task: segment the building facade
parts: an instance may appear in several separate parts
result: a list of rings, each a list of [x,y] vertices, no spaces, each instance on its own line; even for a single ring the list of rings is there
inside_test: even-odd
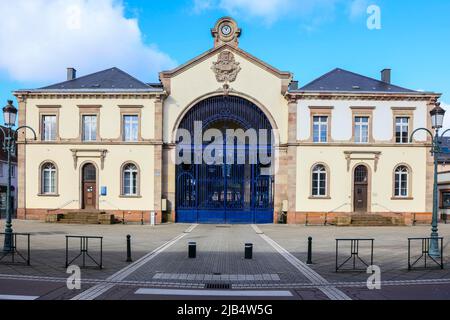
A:
[[[21,133],[19,147],[18,216],[24,219],[42,219],[57,212],[105,211],[130,221],[149,220],[151,214],[155,212],[157,222],[244,223],[276,223],[282,214],[286,214],[288,223],[320,222],[354,214],[376,214],[403,219],[407,224],[414,220],[431,220],[432,202],[432,163],[427,135],[419,133],[411,144],[408,137],[416,127],[432,128],[429,113],[441,95],[430,92],[419,92],[392,85],[390,79],[390,69],[383,70],[381,79],[377,80],[337,68],[304,86],[299,86],[291,73],[278,70],[239,48],[240,29],[232,18],[221,18],[213,28],[214,48],[173,70],[160,73],[160,83],[150,84],[138,80],[116,68],[77,78],[75,69],[68,69],[68,81],[39,89],[15,91],[19,106],[19,125],[29,125],[38,131],[38,141],[33,141],[29,133]],[[224,153],[210,152],[209,146],[216,140],[205,134],[208,130],[227,139],[231,131],[244,133],[244,144],[227,153],[226,144]],[[255,153],[264,154],[272,161],[263,161],[259,155],[253,163],[228,162],[228,156],[249,158]],[[251,132],[271,132],[265,140],[258,136],[256,145],[251,143]],[[214,161],[197,160],[209,152]],[[192,141],[182,138],[181,132],[192,134]],[[182,150],[192,151],[188,157]],[[194,135],[200,130],[200,140]]]

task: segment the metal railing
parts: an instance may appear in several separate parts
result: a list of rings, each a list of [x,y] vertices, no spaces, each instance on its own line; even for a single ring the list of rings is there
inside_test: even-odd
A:
[[[408,238],[408,270],[412,270],[416,264],[423,260],[424,264],[423,269],[429,268],[427,262],[430,260],[441,269],[444,269],[443,254],[443,237],[437,237],[440,245],[440,256],[437,260],[429,254],[430,250],[430,242],[432,239],[435,240],[436,238]],[[411,243],[416,241],[421,243],[421,247],[420,256],[411,264]]]
[[[344,271],[353,271],[366,272],[368,266],[373,265],[374,249],[374,238],[361,239],[336,239],[336,267],[335,272]],[[339,261],[339,242],[350,242],[350,256],[344,260],[341,264]],[[370,263],[365,261],[360,255],[360,242],[370,242]],[[358,268],[357,263],[358,261],[363,264],[366,268],[364,269]],[[352,268],[343,269],[350,261],[352,265]]]
[[[80,258],[82,258],[82,268],[87,268],[86,262],[87,258],[92,262],[100,269],[104,268],[103,267],[103,237],[97,236],[66,236],[66,268],[74,262]],[[79,239],[79,254],[69,261],[69,239]],[[100,245],[99,260],[92,257],[89,251],[89,240],[99,240]]]
[[[60,207],[56,209],[51,209],[47,211],[49,212],[53,212],[63,209],[69,205],[75,202],[77,202],[80,200],[71,200],[65,203]]]
[[[349,203],[344,203],[338,207],[325,213],[324,222],[325,223],[319,224],[310,224],[309,221],[309,214],[307,213],[306,215],[305,226],[327,226],[328,224],[328,218],[329,214],[333,213],[345,206],[350,205],[352,205]]]
[[[1,236],[3,236],[3,239],[8,236],[11,236],[11,250],[6,252],[1,250],[0,262],[7,264],[25,264],[30,267],[30,240],[31,234],[27,233],[14,233],[10,234],[0,233]],[[18,238],[26,238],[26,242],[25,253],[18,249]],[[4,258],[9,256],[11,257],[11,262],[4,262]],[[21,262],[17,262],[16,257],[20,258]]]

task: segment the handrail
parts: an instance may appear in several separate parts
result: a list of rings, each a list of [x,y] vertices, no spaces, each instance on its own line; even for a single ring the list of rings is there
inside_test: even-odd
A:
[[[401,212],[397,212],[392,210],[385,206],[378,203],[373,203],[374,206],[378,206],[387,210],[391,213],[397,214],[399,215],[403,214]]]
[[[101,203],[106,203],[108,204],[115,209],[120,210],[121,210],[120,208],[116,206],[112,203],[106,200],[100,200]]]
[[[47,210],[49,211],[47,212],[51,212],[60,210],[66,207],[70,204],[74,202],[78,202],[78,200],[71,200],[60,207],[56,209]]]
[[[341,205],[332,210],[325,213],[325,218],[324,225],[325,227],[328,223],[328,215],[347,205],[351,205],[351,203],[345,203]],[[308,219],[308,215],[309,215],[307,212],[306,217],[305,225],[308,226],[309,222]]]

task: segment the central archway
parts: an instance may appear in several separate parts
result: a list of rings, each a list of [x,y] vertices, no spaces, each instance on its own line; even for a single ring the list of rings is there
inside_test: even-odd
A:
[[[212,223],[221,224],[256,223],[273,223],[274,203],[274,175],[266,170],[271,164],[261,160],[259,154],[264,154],[268,157],[273,156],[273,146],[272,125],[262,110],[249,100],[235,96],[214,96],[201,101],[194,106],[188,111],[179,124],[179,128],[189,132],[190,136],[194,138],[195,122],[201,122],[202,134],[208,129],[212,129],[223,134],[223,152],[215,155],[216,161],[194,160],[195,154],[202,153],[209,147],[205,144],[195,145],[194,139],[187,143],[181,139],[177,140],[177,158],[183,155],[179,150],[188,148],[191,152],[190,161],[177,161],[176,172],[176,195],[175,199],[176,221],[184,223]],[[250,139],[245,139],[245,143],[238,146],[233,143],[232,149],[227,143],[227,135],[231,130],[240,130],[247,133],[253,129],[254,133],[267,132],[267,140],[262,141],[258,139],[257,145],[250,143]],[[256,158],[251,157],[256,154]],[[242,161],[244,155],[245,161]]]

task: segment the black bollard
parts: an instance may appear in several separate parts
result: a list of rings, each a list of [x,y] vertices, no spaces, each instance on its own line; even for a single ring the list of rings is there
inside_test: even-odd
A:
[[[190,259],[195,259],[196,257],[196,242],[189,242],[188,249],[188,255]]]
[[[245,246],[245,259],[250,259],[248,260],[252,259],[253,255],[253,244],[249,243],[246,243]]]
[[[132,262],[131,253],[131,236],[129,235],[126,236],[127,240],[127,258],[126,262]]]
[[[307,264],[312,264],[312,237],[309,237],[308,240],[308,253]]]

